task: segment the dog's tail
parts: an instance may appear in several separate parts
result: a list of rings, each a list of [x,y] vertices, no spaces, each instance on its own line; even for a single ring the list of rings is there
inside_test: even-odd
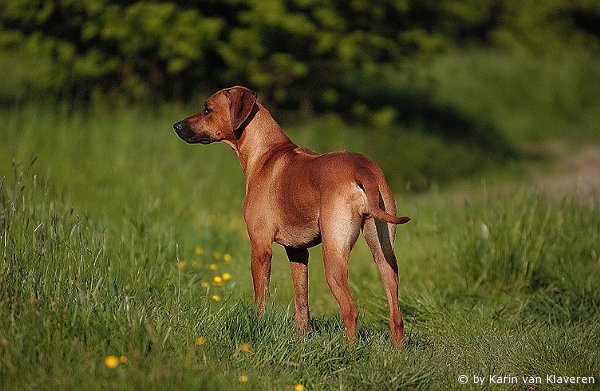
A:
[[[379,220],[395,224],[404,224],[412,220],[407,216],[402,216],[398,217],[388,213],[386,211],[382,210],[379,204],[380,200],[380,196],[378,182],[374,174],[369,169],[365,169],[357,171],[356,180],[357,185],[365,192],[368,205],[365,215],[369,215]]]

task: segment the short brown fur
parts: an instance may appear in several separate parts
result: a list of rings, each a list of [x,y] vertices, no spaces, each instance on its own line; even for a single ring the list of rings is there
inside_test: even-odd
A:
[[[298,334],[310,331],[308,299],[308,248],[321,243],[327,282],[340,307],[348,339],[352,340],[356,333],[357,311],[349,291],[347,265],[350,252],[357,239],[361,229],[379,270],[384,286],[390,310],[390,327],[393,345],[401,347],[404,343],[404,326],[397,299],[398,269],[393,247],[396,225],[409,222],[408,216],[396,217],[395,201],[381,170],[374,162],[362,155],[346,151],[321,154],[297,146],[287,137],[267,110],[257,100],[256,93],[247,88],[237,86],[218,91],[209,98],[200,112],[174,124],[177,133],[185,142],[207,144],[218,141],[228,144],[238,156],[246,181],[246,195],[244,205],[244,216],[251,244],[251,267],[256,305],[260,314],[264,308],[269,289],[272,251],[272,242],[284,245],[290,262],[294,288],[295,323]]]

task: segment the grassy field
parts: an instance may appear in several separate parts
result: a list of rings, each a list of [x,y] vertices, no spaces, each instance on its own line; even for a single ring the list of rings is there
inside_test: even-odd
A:
[[[455,185],[419,193],[404,191],[432,156],[449,158],[443,163],[449,167],[461,157],[476,163],[486,157],[467,153],[465,147],[411,132],[379,133],[384,142],[371,148],[356,129],[312,123],[289,129],[297,143],[322,150],[346,148],[366,153],[382,164],[398,197],[399,212],[413,217],[412,223],[399,227],[396,244],[400,270],[400,307],[405,317],[408,336],[407,349],[398,352],[390,347],[385,296],[365,242],[360,238],[350,260],[351,288],[360,310],[358,338],[352,345],[344,342],[338,308],[324,280],[319,246],[310,252],[310,298],[313,332],[301,339],[294,335],[291,279],[284,250],[274,247],[271,301],[263,317],[255,317],[249,263],[249,245],[242,218],[244,179],[234,154],[224,145],[188,146],[177,138],[170,125],[188,112],[176,107],[76,110],[60,104],[27,104],[2,109],[0,172],[0,389],[188,389],[293,390],[299,383],[309,390],[358,389],[481,389],[474,376],[483,377],[486,383],[504,381],[503,389],[596,389],[600,381],[600,217],[597,204],[581,203],[576,199],[548,200],[539,189],[531,188],[521,162],[506,163],[496,171],[479,173],[477,178],[458,180]],[[594,377],[596,386],[552,384],[552,375]],[[528,387],[523,376],[536,383]],[[469,173],[458,170],[453,177]]]

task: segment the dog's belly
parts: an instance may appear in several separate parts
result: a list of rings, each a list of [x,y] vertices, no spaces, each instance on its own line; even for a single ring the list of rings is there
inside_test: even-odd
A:
[[[272,206],[274,210],[275,222],[275,242],[285,246],[296,248],[308,248],[316,245],[321,242],[321,236],[319,224],[320,205],[319,200],[320,196],[318,191],[310,187],[310,180],[305,176],[307,172],[298,172],[296,166],[294,170],[287,170],[287,176],[282,181],[276,196],[272,200]]]
[[[321,243],[321,236],[317,220],[308,224],[294,225],[289,223],[278,227],[275,236],[275,242],[284,246],[295,248],[307,248],[312,247]]]

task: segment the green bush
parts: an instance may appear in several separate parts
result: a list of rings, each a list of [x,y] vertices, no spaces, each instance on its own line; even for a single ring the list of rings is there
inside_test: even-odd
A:
[[[216,85],[249,84],[282,108],[327,109],[350,112],[353,107],[341,106],[338,98],[349,89],[345,84],[349,73],[368,79],[350,88],[351,92],[366,87],[366,83],[386,73],[399,71],[411,59],[425,59],[454,48],[475,45],[546,52],[550,50],[567,50],[574,46],[597,52],[600,46],[596,21],[600,20],[600,6],[591,2],[549,1],[451,1],[390,0],[378,1],[247,0],[168,2],[98,0],[45,2],[36,0],[7,0],[0,3],[0,47],[23,49],[51,59],[56,66],[50,78],[41,83],[41,87],[88,96],[96,90],[115,91],[130,96],[187,99],[200,88],[213,89]],[[375,113],[390,104],[384,104],[374,108]]]

